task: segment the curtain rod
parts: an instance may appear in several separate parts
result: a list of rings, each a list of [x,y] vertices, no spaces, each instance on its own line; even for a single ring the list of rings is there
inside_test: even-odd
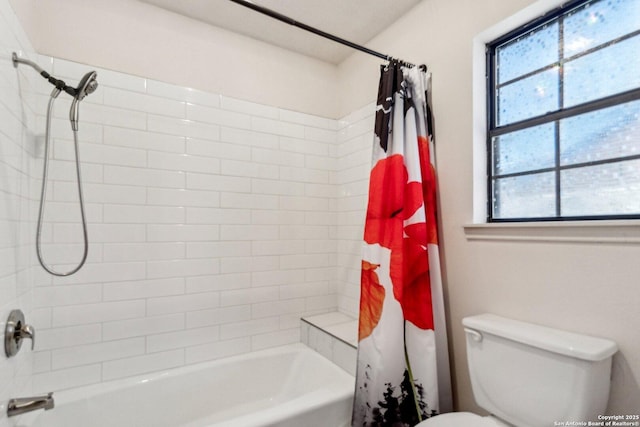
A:
[[[410,68],[415,66],[414,64],[389,56],[344,39],[297,21],[289,17],[272,10],[245,0],[229,0],[242,6],[246,7],[280,21],[307,31],[341,44],[388,61],[396,61],[402,65]],[[422,66],[426,71],[426,66]]]

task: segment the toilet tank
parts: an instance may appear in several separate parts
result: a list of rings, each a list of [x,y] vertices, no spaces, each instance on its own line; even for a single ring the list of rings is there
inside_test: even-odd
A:
[[[518,427],[534,427],[560,425],[553,422],[581,421],[585,422],[598,420],[597,416],[605,413],[609,395],[611,364],[612,355],[617,351],[617,346],[613,341],[559,330],[505,318],[490,314],[483,314],[462,319],[466,335],[467,355],[473,391],[477,404],[497,417]]]

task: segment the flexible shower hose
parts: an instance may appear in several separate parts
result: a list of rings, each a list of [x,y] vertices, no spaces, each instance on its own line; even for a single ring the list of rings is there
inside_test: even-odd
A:
[[[74,268],[67,272],[57,272],[45,263],[41,251],[41,242],[42,224],[44,216],[46,201],[46,193],[48,177],[49,155],[51,119],[54,101],[60,93],[60,89],[56,88],[51,94],[47,109],[45,139],[45,143],[43,173],[41,193],[37,226],[36,241],[36,249],[38,260],[42,267],[50,274],[63,277],[72,275],[81,269],[87,259],[88,251],[88,235],[81,181],[81,175],[79,155],[78,130],[73,130],[78,191],[84,243],[84,249],[82,258],[79,264]]]

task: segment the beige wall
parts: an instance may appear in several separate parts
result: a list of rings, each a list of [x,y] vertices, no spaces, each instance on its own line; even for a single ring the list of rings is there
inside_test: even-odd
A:
[[[408,14],[368,44],[373,48],[416,63],[426,63],[433,74],[433,107],[436,123],[437,158],[439,170],[445,280],[457,407],[463,410],[476,410],[469,383],[463,332],[459,323],[464,316],[488,312],[565,329],[612,338],[620,345],[620,352],[615,358],[610,413],[636,413],[640,405],[640,343],[637,338],[640,322],[638,278],[640,274],[640,247],[639,243],[593,242],[576,238],[572,242],[485,240],[469,240],[463,227],[473,221],[472,41],[475,35],[530,4],[534,0],[424,0]],[[37,13],[30,16],[23,0],[12,0],[33,34],[47,34],[32,41],[39,52],[255,101],[330,117],[341,117],[375,100],[379,60],[356,52],[338,68],[171,15],[134,2],[61,1],[39,0]],[[65,13],[84,17],[67,25],[47,26],[44,16],[62,23]],[[40,33],[35,27],[48,28]],[[242,64],[231,71],[232,64]]]
[[[335,116],[336,66],[184,17],[138,1],[126,0],[11,0],[13,6],[38,53],[154,79],[278,107],[330,117]]]
[[[510,237],[497,241],[468,239],[462,226],[473,222],[473,170],[472,81],[472,40],[478,34],[534,2],[530,0],[426,0],[369,44],[377,49],[416,63],[426,63],[433,74],[433,105],[435,124],[446,281],[446,300],[450,332],[457,406],[458,410],[477,410],[470,387],[461,319],[466,316],[486,312],[574,331],[611,338],[619,344],[620,351],[614,360],[612,393],[608,411],[612,413],[636,413],[640,405],[640,343],[638,339],[640,320],[638,278],[640,274],[640,246],[636,243],[615,243],[616,238],[606,242],[610,233],[619,232],[622,240],[639,227],[632,225],[625,230],[601,228],[596,232],[577,230],[528,230],[529,239],[513,231]],[[371,87],[377,87],[378,72],[375,61],[361,55],[354,55],[340,65],[341,114],[373,100]],[[568,233],[582,234],[570,242],[536,241],[542,231],[551,234],[550,241]],[[582,236],[595,234],[600,242],[590,242]],[[488,230],[490,239],[500,230]]]

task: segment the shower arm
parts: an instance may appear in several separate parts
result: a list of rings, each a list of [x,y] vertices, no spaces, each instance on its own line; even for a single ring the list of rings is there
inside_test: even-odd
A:
[[[44,70],[34,62],[24,58],[20,58],[14,51],[12,54],[12,60],[14,68],[17,68],[19,64],[23,64],[28,65],[34,69],[51,84],[61,91],[63,91],[74,97],[76,96],[76,89],[67,85],[63,80],[57,79]]]

